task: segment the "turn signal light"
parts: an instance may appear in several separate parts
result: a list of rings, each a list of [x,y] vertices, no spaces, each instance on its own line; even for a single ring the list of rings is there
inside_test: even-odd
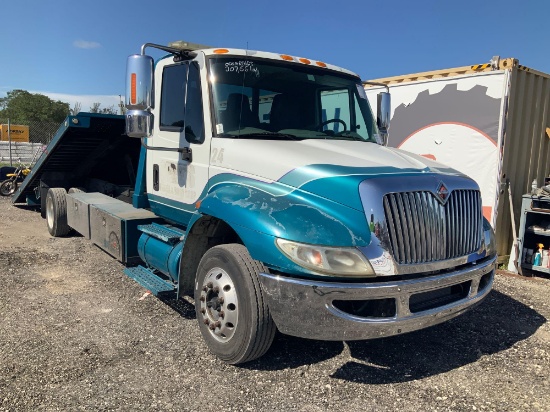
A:
[[[132,73],[131,76],[131,103],[132,105],[136,104],[137,96],[137,90],[136,92],[137,84],[137,77],[136,73]]]

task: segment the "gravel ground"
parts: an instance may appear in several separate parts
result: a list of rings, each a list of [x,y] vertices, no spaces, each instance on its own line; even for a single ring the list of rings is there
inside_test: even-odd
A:
[[[159,301],[122,273],[122,265],[81,237],[51,238],[38,212],[12,205],[6,197],[0,200],[0,395],[0,411],[146,410],[261,411],[324,411],[328,410],[407,411],[545,411],[550,410],[550,329],[546,320],[550,315],[550,280],[541,278],[523,278],[502,272],[497,276],[494,289],[484,303],[461,317],[429,329],[395,337],[363,342],[319,342],[278,335],[271,350],[262,358],[240,367],[228,366],[210,354],[201,339],[193,307],[185,302]]]

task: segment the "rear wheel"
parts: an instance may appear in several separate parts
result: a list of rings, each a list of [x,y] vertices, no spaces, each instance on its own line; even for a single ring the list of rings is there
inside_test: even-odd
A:
[[[211,352],[227,363],[236,364],[247,362],[262,356],[270,347],[275,335],[276,329],[259,283],[258,274],[267,270],[261,263],[252,259],[244,246],[239,244],[228,244],[214,247],[208,250],[199,263],[195,285],[195,303],[200,330]]]
[[[47,191],[48,189],[41,187],[40,188],[40,206],[41,204],[40,211],[41,216],[44,220],[46,217],[46,203]]]
[[[9,196],[16,192],[17,186],[17,182],[14,180],[8,179],[10,180],[6,180],[0,184],[0,194],[3,196]]]
[[[50,188],[47,193],[46,200],[46,218],[48,230],[51,235],[55,237],[59,237],[67,235],[70,230],[70,228],[67,222],[67,215],[66,190],[63,188]]]

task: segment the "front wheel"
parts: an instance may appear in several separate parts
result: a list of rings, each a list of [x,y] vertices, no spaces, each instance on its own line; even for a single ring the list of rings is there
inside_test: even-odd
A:
[[[239,244],[229,244],[216,246],[208,250],[199,263],[195,285],[195,302],[198,322],[203,337],[212,353],[229,364],[238,364],[250,361],[263,355],[270,347],[275,335],[276,329],[259,283],[258,274],[267,270],[261,263],[252,259],[244,246]]]
[[[10,180],[6,180],[0,184],[0,194],[3,196],[9,196],[16,192],[17,187],[17,183],[15,180],[9,179]]]

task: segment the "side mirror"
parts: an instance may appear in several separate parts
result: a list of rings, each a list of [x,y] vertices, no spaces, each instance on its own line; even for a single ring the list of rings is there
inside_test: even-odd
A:
[[[127,110],[125,115],[126,125],[126,134],[128,137],[143,138],[149,137],[152,135],[153,121],[153,115],[147,111],[141,110]]]
[[[377,97],[377,125],[381,132],[387,133],[389,129],[390,124],[391,112],[391,96],[389,92],[380,92]]]
[[[152,115],[149,110],[154,107],[154,61],[152,57],[143,54],[139,55],[132,55],[128,57],[127,64],[126,89],[125,105],[127,109],[126,116],[126,134],[130,137],[143,138],[151,136],[152,132]]]
[[[379,129],[380,135],[380,144],[387,147],[388,141],[388,132],[390,124],[391,112],[391,96],[389,92],[380,92],[377,96],[377,124]]]

